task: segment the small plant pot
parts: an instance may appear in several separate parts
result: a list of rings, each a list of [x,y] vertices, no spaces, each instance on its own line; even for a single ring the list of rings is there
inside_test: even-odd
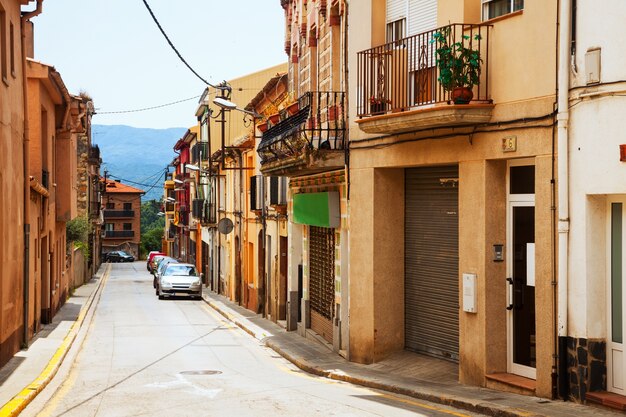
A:
[[[338,119],[338,113],[339,113],[337,105],[333,105],[328,108],[328,120],[330,121],[334,121]]]
[[[454,104],[469,104],[473,97],[473,92],[471,88],[467,87],[457,87],[452,90],[451,94],[451,98]]]
[[[370,106],[370,114],[373,115],[380,115],[385,113],[386,111],[386,103],[371,103]]]
[[[299,104],[297,101],[293,103],[286,107],[287,113],[291,116],[295,115],[299,110]]]
[[[257,124],[257,128],[262,132],[263,132],[267,131],[269,127],[267,122],[262,122],[264,123]]]
[[[278,113],[276,113],[269,116],[269,121],[270,121],[272,125],[276,125],[279,122],[280,118],[280,114]]]

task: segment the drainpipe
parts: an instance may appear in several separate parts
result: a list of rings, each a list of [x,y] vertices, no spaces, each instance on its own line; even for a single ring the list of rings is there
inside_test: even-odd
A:
[[[30,183],[29,179],[30,175],[29,140],[27,85],[26,62],[26,34],[24,28],[27,21],[41,13],[42,9],[43,0],[37,0],[36,9],[30,12],[24,13],[21,17],[21,47],[23,90],[23,113],[24,117],[23,138],[23,163],[24,185],[23,206],[24,204],[24,217],[23,221],[24,227],[23,235],[24,241],[23,264],[23,333],[22,348],[29,348],[29,315],[30,305],[29,301],[30,295],[30,223]]]
[[[566,400],[568,389],[567,368],[568,305],[568,293],[569,215],[569,158],[568,147],[569,143],[568,132],[569,112],[568,108],[569,100],[570,42],[571,28],[571,0],[561,0],[559,11],[559,39],[558,76],[557,152],[558,176],[558,342],[559,350],[558,354],[560,366],[559,389],[561,397]]]

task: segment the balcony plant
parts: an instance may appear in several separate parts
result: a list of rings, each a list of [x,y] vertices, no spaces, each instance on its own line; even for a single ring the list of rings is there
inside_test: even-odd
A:
[[[479,41],[481,38],[480,34],[474,35],[473,39],[468,35],[462,35],[458,42],[450,43],[451,37],[451,27],[447,26],[434,33],[431,42],[436,44],[436,64],[439,71],[438,80],[444,90],[450,93],[452,99],[455,104],[466,104],[470,102],[473,97],[472,87],[480,82],[481,66],[483,61],[480,55],[480,51],[472,48],[473,44],[472,40]]]
[[[387,104],[391,104],[391,100],[374,96],[371,96],[369,100],[370,106],[370,112],[372,115],[376,115],[385,113],[387,109]]]

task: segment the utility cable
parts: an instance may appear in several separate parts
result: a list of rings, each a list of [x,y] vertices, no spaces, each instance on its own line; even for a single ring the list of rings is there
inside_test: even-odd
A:
[[[179,58],[187,67],[193,74],[207,85],[214,88],[219,88],[209,82],[201,76],[190,66],[177,49],[173,44],[157,19],[146,0],[142,0],[144,4],[149,12],[152,18],[167,41],[170,46]]]
[[[115,114],[130,113],[139,112],[156,109],[165,107],[192,100],[200,97],[200,94],[195,96],[191,97],[160,105],[131,110],[111,111],[101,112],[98,111],[93,114]]]

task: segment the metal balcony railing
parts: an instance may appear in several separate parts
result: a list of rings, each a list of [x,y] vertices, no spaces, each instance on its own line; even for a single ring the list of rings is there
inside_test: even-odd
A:
[[[261,159],[261,164],[284,158],[298,155],[307,150],[343,150],[345,146],[345,96],[343,92],[307,92],[298,99],[297,111],[290,114],[286,108],[281,113],[281,120],[263,133],[261,142],[257,151]]]
[[[357,116],[361,117],[384,114],[390,112],[400,112],[438,103],[451,102],[450,92],[444,89],[439,79],[440,75],[436,63],[438,43],[435,35],[443,35],[450,46],[458,42],[462,46],[478,51],[482,60],[479,81],[473,88],[474,95],[472,102],[491,103],[489,89],[489,43],[490,25],[478,24],[452,24],[405,38],[357,53]]]
[[[209,146],[208,142],[199,142],[191,148],[191,160],[194,165],[202,161],[208,161],[209,157]]]
[[[135,233],[134,231],[122,230],[124,231],[110,231],[110,230],[105,232],[105,238],[130,238],[134,237]]]
[[[104,218],[134,218],[135,214],[135,210],[104,210],[103,215],[104,213]]]

